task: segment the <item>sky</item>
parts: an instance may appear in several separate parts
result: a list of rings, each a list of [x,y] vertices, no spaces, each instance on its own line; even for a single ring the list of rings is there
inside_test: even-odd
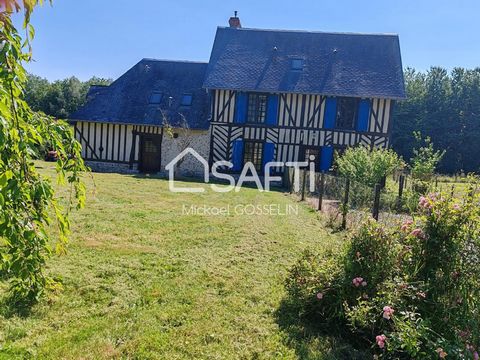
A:
[[[36,37],[33,44],[34,63],[27,65],[27,71],[54,80],[72,76],[85,80],[93,76],[116,79],[142,58],[208,61],[217,26],[227,26],[229,17],[237,10],[243,27],[254,28],[373,33],[399,33],[404,67],[409,66],[423,71],[434,65],[451,69],[457,66],[472,68],[480,66],[480,0],[296,0],[292,1],[254,0],[54,0],[53,6],[46,5],[36,10],[31,20],[36,29]]]

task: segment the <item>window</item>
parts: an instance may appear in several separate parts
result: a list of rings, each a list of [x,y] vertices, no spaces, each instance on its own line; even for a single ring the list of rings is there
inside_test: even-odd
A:
[[[163,96],[162,93],[156,92],[155,92],[151,94],[149,101],[150,104],[160,104],[162,100]]]
[[[192,94],[183,94],[182,97],[181,102],[181,106],[191,106],[192,104],[193,97]]]
[[[251,93],[248,97],[248,106],[247,121],[253,123],[265,123],[267,104],[267,95],[263,94],[259,94]]]
[[[303,70],[304,64],[304,60],[302,59],[292,59],[291,62],[291,69],[294,70],[299,71]]]
[[[246,141],[244,147],[244,164],[251,162],[254,166],[257,172],[262,172],[263,147],[263,143],[260,142]]]
[[[341,129],[350,130],[354,130],[356,122],[359,99],[353,98],[348,98],[344,97],[342,98],[338,98],[337,108],[336,123],[336,128]]]

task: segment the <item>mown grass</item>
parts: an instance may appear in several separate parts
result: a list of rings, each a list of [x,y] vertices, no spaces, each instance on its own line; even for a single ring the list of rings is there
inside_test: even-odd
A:
[[[13,315],[0,310],[0,359],[23,358],[62,359],[156,358],[165,359],[252,359],[339,358],[345,351],[345,344],[329,336],[311,337],[281,305],[284,295],[284,283],[288,268],[296,261],[301,251],[308,247],[324,248],[341,246],[342,235],[332,235],[322,226],[317,214],[306,205],[298,204],[298,215],[280,216],[259,215],[251,216],[232,214],[225,216],[182,216],[182,204],[212,205],[217,207],[240,204],[277,204],[283,207],[296,204],[290,197],[279,192],[262,193],[245,187],[238,193],[217,194],[209,190],[200,194],[169,193],[167,181],[161,179],[113,174],[94,174],[96,194],[92,196],[92,182],[87,178],[89,193],[86,209],[72,214],[72,235],[67,255],[51,258],[47,271],[63,284],[64,291],[53,294],[32,309],[27,316]],[[42,169],[45,173],[52,174],[52,169]],[[48,168],[50,164],[40,163],[41,167]],[[1,284],[0,295],[7,285]]]

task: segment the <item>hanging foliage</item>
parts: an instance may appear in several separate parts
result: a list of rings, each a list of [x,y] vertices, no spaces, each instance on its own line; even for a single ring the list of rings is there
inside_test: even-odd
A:
[[[81,173],[86,170],[81,155],[81,146],[75,139],[72,129],[67,123],[32,111],[23,98],[27,75],[22,63],[31,61],[31,50],[30,43],[34,36],[34,29],[30,23],[30,16],[35,6],[40,5],[43,0],[0,0],[0,272],[1,278],[8,280],[10,285],[10,299],[14,304],[31,303],[37,301],[47,287],[54,286],[54,282],[46,276],[44,269],[46,261],[53,251],[64,252],[70,226],[68,215],[71,208],[80,208],[84,205],[85,189],[81,181]],[[56,166],[59,184],[70,185],[70,197],[61,205],[50,180],[39,174],[32,160],[44,154],[37,153],[45,147],[57,152],[58,160]],[[11,16],[14,11],[24,11],[24,39],[11,21]],[[52,237],[50,224],[56,224],[59,236]]]

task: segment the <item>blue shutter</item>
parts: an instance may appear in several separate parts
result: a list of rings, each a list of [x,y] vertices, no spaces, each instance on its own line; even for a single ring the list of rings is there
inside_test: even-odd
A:
[[[334,149],[333,146],[323,146],[321,150],[321,155],[320,170],[323,171],[327,171],[331,168],[333,160],[333,153]]]
[[[247,93],[243,92],[237,92],[236,95],[234,123],[244,123],[246,122],[247,112],[247,104],[248,100]]]
[[[368,131],[369,124],[370,112],[371,103],[369,99],[362,99],[359,104],[358,114],[357,129],[359,131],[364,131],[362,132]]]
[[[263,153],[262,166],[264,170],[267,163],[270,162],[274,161],[274,154],[275,144],[270,142],[266,142],[265,144],[264,142]]]
[[[333,129],[335,126],[336,117],[337,113],[337,99],[333,97],[327,97],[326,100],[324,116],[324,122],[323,127],[326,129]]]
[[[232,157],[233,167],[233,171],[237,171],[235,172],[241,171],[241,170],[243,166],[243,153],[244,145],[243,140],[239,139],[238,139],[234,141],[233,146],[233,153]]]
[[[277,125],[278,113],[278,109],[279,99],[278,95],[274,94],[270,94],[268,97],[267,104],[267,111],[266,124],[271,125]]]

